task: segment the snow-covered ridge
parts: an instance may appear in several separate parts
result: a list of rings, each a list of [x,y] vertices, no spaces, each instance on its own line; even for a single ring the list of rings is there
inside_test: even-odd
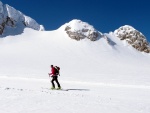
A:
[[[119,37],[121,41],[122,40],[126,40],[129,44],[133,45],[131,46],[133,47],[139,51],[146,52],[146,53],[150,53],[150,47],[148,41],[147,41],[145,36],[140,32],[132,27],[128,25],[124,25],[126,26],[123,26],[118,29],[114,31],[115,36]]]
[[[44,30],[44,28],[43,26],[38,24],[35,20],[23,14],[23,13],[8,5],[3,5],[3,4],[0,0],[0,33],[1,37],[7,36],[8,34],[11,35],[17,35],[22,33],[25,27],[28,27],[39,31]],[[112,45],[112,42],[110,38],[98,31],[91,25],[87,23],[77,19],[75,19],[63,25],[63,27],[61,27],[69,37],[78,41],[86,38],[92,41],[95,41],[101,38],[104,38],[108,43],[108,44]],[[132,27],[128,25],[125,25],[114,31],[115,36],[120,38],[121,40],[125,40],[130,44],[136,49],[142,52],[150,53],[150,46],[145,37],[143,34]],[[16,30],[13,30],[14,29]],[[114,43],[113,44],[114,46]]]
[[[92,26],[85,22],[83,22],[80,20],[75,19],[71,21],[70,22],[65,24],[65,30],[69,37],[76,40],[80,40],[86,38],[90,39],[91,41],[95,41],[99,38],[98,37],[102,35],[102,33],[100,33]]]
[[[3,34],[4,31],[7,26],[12,27],[19,27],[17,26],[23,25],[24,27],[28,27],[33,29],[36,30],[44,30],[44,27],[43,26],[38,24],[35,20],[23,14],[23,13],[8,5],[6,4],[5,6],[0,0],[0,34]]]

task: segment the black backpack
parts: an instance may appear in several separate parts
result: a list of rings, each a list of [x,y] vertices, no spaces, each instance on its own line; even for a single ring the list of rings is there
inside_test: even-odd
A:
[[[60,75],[59,74],[60,67],[56,66],[55,65],[55,69],[56,73],[55,71],[56,75]]]

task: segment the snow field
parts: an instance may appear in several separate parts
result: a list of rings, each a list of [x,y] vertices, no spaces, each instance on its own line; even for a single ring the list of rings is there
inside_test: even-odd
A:
[[[75,113],[84,113],[82,112],[91,113],[150,113],[150,101],[149,97],[150,93],[150,69],[149,71],[150,63],[150,55],[143,53],[137,51],[123,41],[121,41],[111,33],[109,34],[105,34],[112,43],[108,44],[106,38],[100,38],[98,41],[92,42],[86,39],[80,41],[76,41],[69,38],[64,31],[63,26],[56,31],[46,31],[40,32],[27,28],[23,32],[21,35],[12,36],[8,36],[4,38],[0,38],[0,109],[0,113]],[[69,91],[53,91],[48,89],[51,85],[48,75],[50,71],[50,65],[52,64],[61,67],[59,80],[62,87]]]
[[[0,81],[2,84],[0,88],[0,104],[1,104],[0,108],[0,112],[3,113],[9,113],[7,112],[16,113],[34,113],[40,113],[42,112],[47,113],[51,112],[56,113],[80,113],[84,112],[89,113],[93,113],[91,112],[98,113],[100,112],[105,113],[140,113],[149,113],[150,107],[150,103],[149,99],[150,89],[134,88],[128,88],[116,87],[106,86],[96,85],[98,86],[93,85],[73,83],[67,83],[62,81],[60,82],[63,86],[64,89],[68,89],[68,91],[59,91],[46,89],[51,87],[48,79],[42,79],[44,80],[36,79],[20,78],[14,79],[16,78],[2,77],[1,76]]]

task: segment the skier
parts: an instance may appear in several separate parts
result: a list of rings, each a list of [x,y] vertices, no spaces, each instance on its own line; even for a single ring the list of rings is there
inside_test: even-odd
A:
[[[57,90],[61,89],[61,87],[58,81],[58,74],[60,77],[59,72],[57,69],[56,70],[57,66],[56,67],[56,69],[52,64],[51,66],[51,73],[48,73],[50,78],[51,75],[52,79],[51,81],[52,85],[52,88],[50,89],[55,89],[55,87],[54,80],[56,82],[58,87]]]

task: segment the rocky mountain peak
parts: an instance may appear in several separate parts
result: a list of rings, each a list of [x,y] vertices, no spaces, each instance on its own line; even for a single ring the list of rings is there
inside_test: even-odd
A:
[[[101,33],[97,31],[94,27],[85,22],[83,22],[80,20],[75,19],[71,21],[70,22],[65,24],[65,30],[69,37],[78,41],[79,40],[86,38],[90,39],[92,41],[96,41],[101,34]]]
[[[7,4],[5,6],[0,0],[0,35],[2,35],[6,27],[8,26],[12,28],[14,27],[18,27],[23,25],[24,27],[28,27],[33,29],[36,30],[44,30],[44,27],[43,26],[38,24],[35,20],[25,15],[21,12],[12,7]]]
[[[150,47],[148,41],[147,41],[145,36],[140,32],[131,26],[127,25],[123,26],[114,31],[115,37],[116,35],[119,39],[120,37],[120,40],[125,40],[133,47],[139,51],[143,52],[150,53]]]

